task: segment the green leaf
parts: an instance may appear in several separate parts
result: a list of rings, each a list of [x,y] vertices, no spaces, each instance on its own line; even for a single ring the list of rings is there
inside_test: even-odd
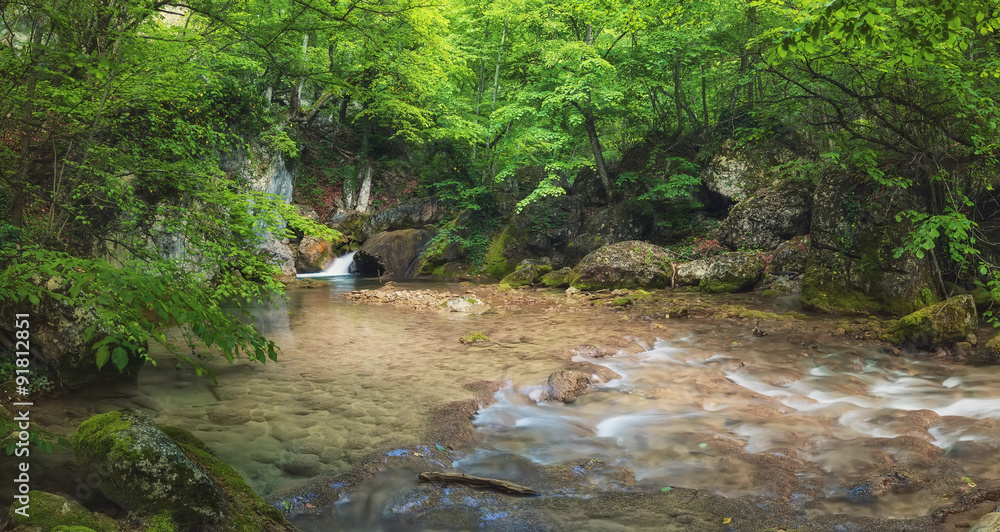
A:
[[[114,364],[119,370],[123,370],[127,366],[129,359],[127,351],[121,347],[117,347],[112,351],[111,359]]]
[[[110,353],[107,346],[101,346],[96,353],[96,363],[98,368],[102,368],[108,361],[110,357]]]

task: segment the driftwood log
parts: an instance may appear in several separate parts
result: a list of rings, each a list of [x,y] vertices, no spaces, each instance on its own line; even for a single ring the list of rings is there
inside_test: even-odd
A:
[[[435,482],[454,482],[461,483],[478,488],[487,488],[520,495],[537,495],[540,493],[534,489],[503,480],[472,476],[462,473],[423,472],[419,476],[420,481]]]

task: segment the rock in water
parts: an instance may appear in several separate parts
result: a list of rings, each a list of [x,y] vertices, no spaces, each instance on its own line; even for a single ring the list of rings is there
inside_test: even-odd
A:
[[[398,231],[382,232],[377,234],[368,239],[354,257],[355,263],[359,272],[364,275],[388,275],[400,278],[413,276],[419,269],[419,257],[433,236],[431,231],[419,229],[407,229]]]
[[[85,468],[95,469],[102,475],[101,492],[110,500],[126,509],[145,515],[152,515],[165,510],[180,520],[187,519],[204,524],[207,530],[224,522],[229,505],[220,487],[181,450],[178,445],[159,429],[147,414],[136,410],[126,410],[97,415],[82,423],[73,436],[72,443],[77,461]]]

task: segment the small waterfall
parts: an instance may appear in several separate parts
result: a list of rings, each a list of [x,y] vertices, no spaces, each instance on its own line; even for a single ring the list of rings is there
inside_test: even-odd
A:
[[[321,277],[327,277],[353,275],[356,273],[353,258],[357,251],[353,251],[336,258],[326,269],[321,272],[308,274],[301,274],[297,275],[298,278]]]

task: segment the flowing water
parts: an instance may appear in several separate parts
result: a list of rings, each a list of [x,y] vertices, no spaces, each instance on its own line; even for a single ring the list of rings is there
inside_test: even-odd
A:
[[[320,278],[344,276],[351,275],[355,273],[353,258],[357,252],[353,251],[338,257],[326,268],[322,272],[307,274],[298,274],[296,278]]]
[[[633,470],[636,483],[625,490],[659,490],[665,487],[698,488],[728,496],[759,495],[803,501],[802,512],[914,517],[946,503],[933,489],[851,497],[858,483],[884,467],[898,466],[930,485],[944,476],[974,480],[1000,478],[1000,456],[996,452],[1000,426],[1000,368],[980,368],[926,359],[895,357],[877,351],[835,345],[806,347],[779,334],[761,338],[749,336],[746,325],[669,320],[656,330],[643,323],[614,321],[603,312],[555,312],[553,308],[483,315],[421,311],[347,302],[339,293],[378,284],[352,276],[330,277],[328,288],[291,290],[286,307],[255,310],[257,325],[283,348],[280,363],[218,365],[218,385],[176,369],[168,353],[153,353],[160,363],[142,371],[138,384],[46,406],[46,421],[67,431],[91,413],[136,406],[150,411],[158,423],[188,428],[214,448],[266,497],[305,480],[344,473],[373,451],[424,444],[432,409],[473,396],[468,387],[480,381],[507,381],[493,404],[480,410],[473,422],[483,437],[482,448],[446,464],[472,474],[495,477],[514,457],[540,465],[574,464],[591,459]],[[600,342],[641,329],[672,339],[587,361],[603,365],[622,376],[568,404],[537,403],[546,375],[565,367],[567,347]],[[458,339],[473,331],[483,332],[494,341],[481,347],[461,344]]]

